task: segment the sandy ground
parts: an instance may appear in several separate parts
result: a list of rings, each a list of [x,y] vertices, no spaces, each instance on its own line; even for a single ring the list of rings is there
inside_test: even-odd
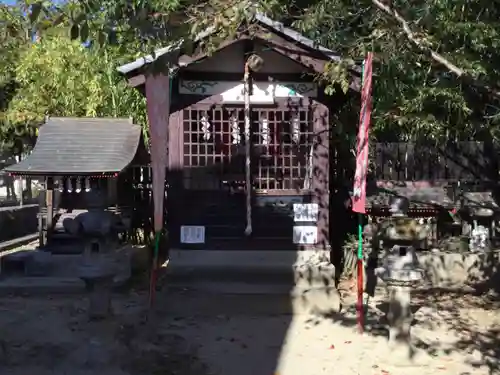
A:
[[[217,296],[199,292],[164,290],[158,293],[154,310],[147,312],[147,293],[143,291],[128,292],[114,296],[114,318],[105,321],[89,322],[86,313],[86,300],[84,296],[24,297],[1,297],[0,302],[0,374],[17,375],[88,375],[97,373],[101,375],[252,375],[391,374],[395,375],[430,374],[462,375],[500,373],[500,303],[482,297],[444,293],[440,295],[415,295],[416,309],[413,337],[417,352],[413,362],[408,357],[408,347],[389,347],[383,331],[376,329],[380,311],[371,308],[367,314],[367,331],[361,336],[355,329],[355,311],[348,309],[341,314],[335,313],[320,315],[287,315],[287,299],[274,296]]]

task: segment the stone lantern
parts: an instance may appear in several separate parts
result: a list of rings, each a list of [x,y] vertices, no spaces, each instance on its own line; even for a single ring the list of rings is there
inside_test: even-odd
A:
[[[387,314],[387,320],[389,327],[389,338],[391,342],[401,339],[409,343],[410,330],[412,315],[410,307],[411,303],[411,289],[422,280],[423,272],[418,261],[415,250],[416,246],[427,237],[427,227],[417,221],[406,216],[409,206],[409,200],[403,197],[394,197],[391,201],[390,211],[392,217],[382,227],[379,236],[382,242],[382,266],[377,268],[375,273],[387,286],[389,301],[389,306]]]
[[[117,240],[119,225],[119,221],[115,214],[104,209],[104,202],[100,192],[94,191],[86,199],[88,211],[80,214],[73,219],[66,219],[63,224],[66,231],[79,237],[85,246],[81,264],[79,268],[79,277],[84,281],[89,294],[89,318],[94,319],[106,318],[111,312],[111,295],[114,279],[117,274],[119,258],[116,251],[118,244]]]

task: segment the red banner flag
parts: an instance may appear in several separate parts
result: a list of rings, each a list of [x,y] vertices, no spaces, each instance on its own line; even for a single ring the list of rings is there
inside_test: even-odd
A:
[[[361,103],[360,120],[357,142],[356,167],[353,190],[353,211],[359,213],[366,213],[365,204],[366,206],[366,180],[368,168],[369,146],[369,139],[370,121],[372,105],[371,90],[372,92],[372,75],[373,53],[369,51],[363,65],[363,75]]]
[[[147,107],[151,147],[152,183],[154,211],[154,229],[158,234],[163,228],[163,219],[165,188],[165,180],[166,174],[168,146],[167,142],[168,138],[168,127],[170,103],[170,79],[168,75],[162,74],[151,75],[147,75],[145,87],[147,100]]]

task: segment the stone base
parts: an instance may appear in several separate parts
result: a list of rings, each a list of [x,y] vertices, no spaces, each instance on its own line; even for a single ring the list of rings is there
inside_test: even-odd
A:
[[[93,291],[90,292],[89,297],[89,308],[88,312],[90,320],[97,320],[104,319],[108,317],[112,314],[112,308],[111,295],[112,289],[110,285],[102,285],[95,287]]]
[[[87,291],[89,292],[89,308],[88,312],[90,320],[99,319],[104,319],[111,315],[112,311],[111,299],[113,284],[113,275],[104,275],[100,277],[88,278],[81,277],[85,282]]]
[[[387,354],[382,357],[383,359],[380,365],[387,365],[393,367],[424,367],[428,365],[432,359],[430,357],[426,352],[414,347],[411,343],[403,342],[399,342],[395,342],[390,344],[387,348]]]
[[[403,286],[389,286],[388,289],[389,302],[387,318],[389,333],[389,341],[392,343],[401,342],[410,343],[410,332],[412,319],[411,306],[410,299],[411,301],[411,288]]]

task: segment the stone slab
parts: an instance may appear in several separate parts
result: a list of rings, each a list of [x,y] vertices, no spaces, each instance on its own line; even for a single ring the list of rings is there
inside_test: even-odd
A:
[[[81,293],[85,293],[85,285],[83,281],[77,278],[47,277],[36,277],[20,276],[18,277],[10,277],[0,280],[0,295],[21,294],[58,294]]]
[[[223,296],[230,297],[241,297],[245,299],[247,306],[253,300],[259,301],[259,306],[252,306],[252,312],[256,309],[262,313],[285,314],[302,314],[321,313],[328,314],[333,311],[337,313],[340,309],[340,297],[336,289],[332,287],[306,288],[292,287],[288,284],[268,283],[261,283],[198,281],[200,282],[183,283],[175,282],[171,284],[166,284],[162,289],[162,295],[166,295],[170,292],[176,293],[181,292],[187,295],[203,293],[216,299]],[[238,306],[232,306],[231,309],[236,310],[241,309],[242,314],[248,307]],[[205,307],[199,305],[199,310],[203,310]]]

